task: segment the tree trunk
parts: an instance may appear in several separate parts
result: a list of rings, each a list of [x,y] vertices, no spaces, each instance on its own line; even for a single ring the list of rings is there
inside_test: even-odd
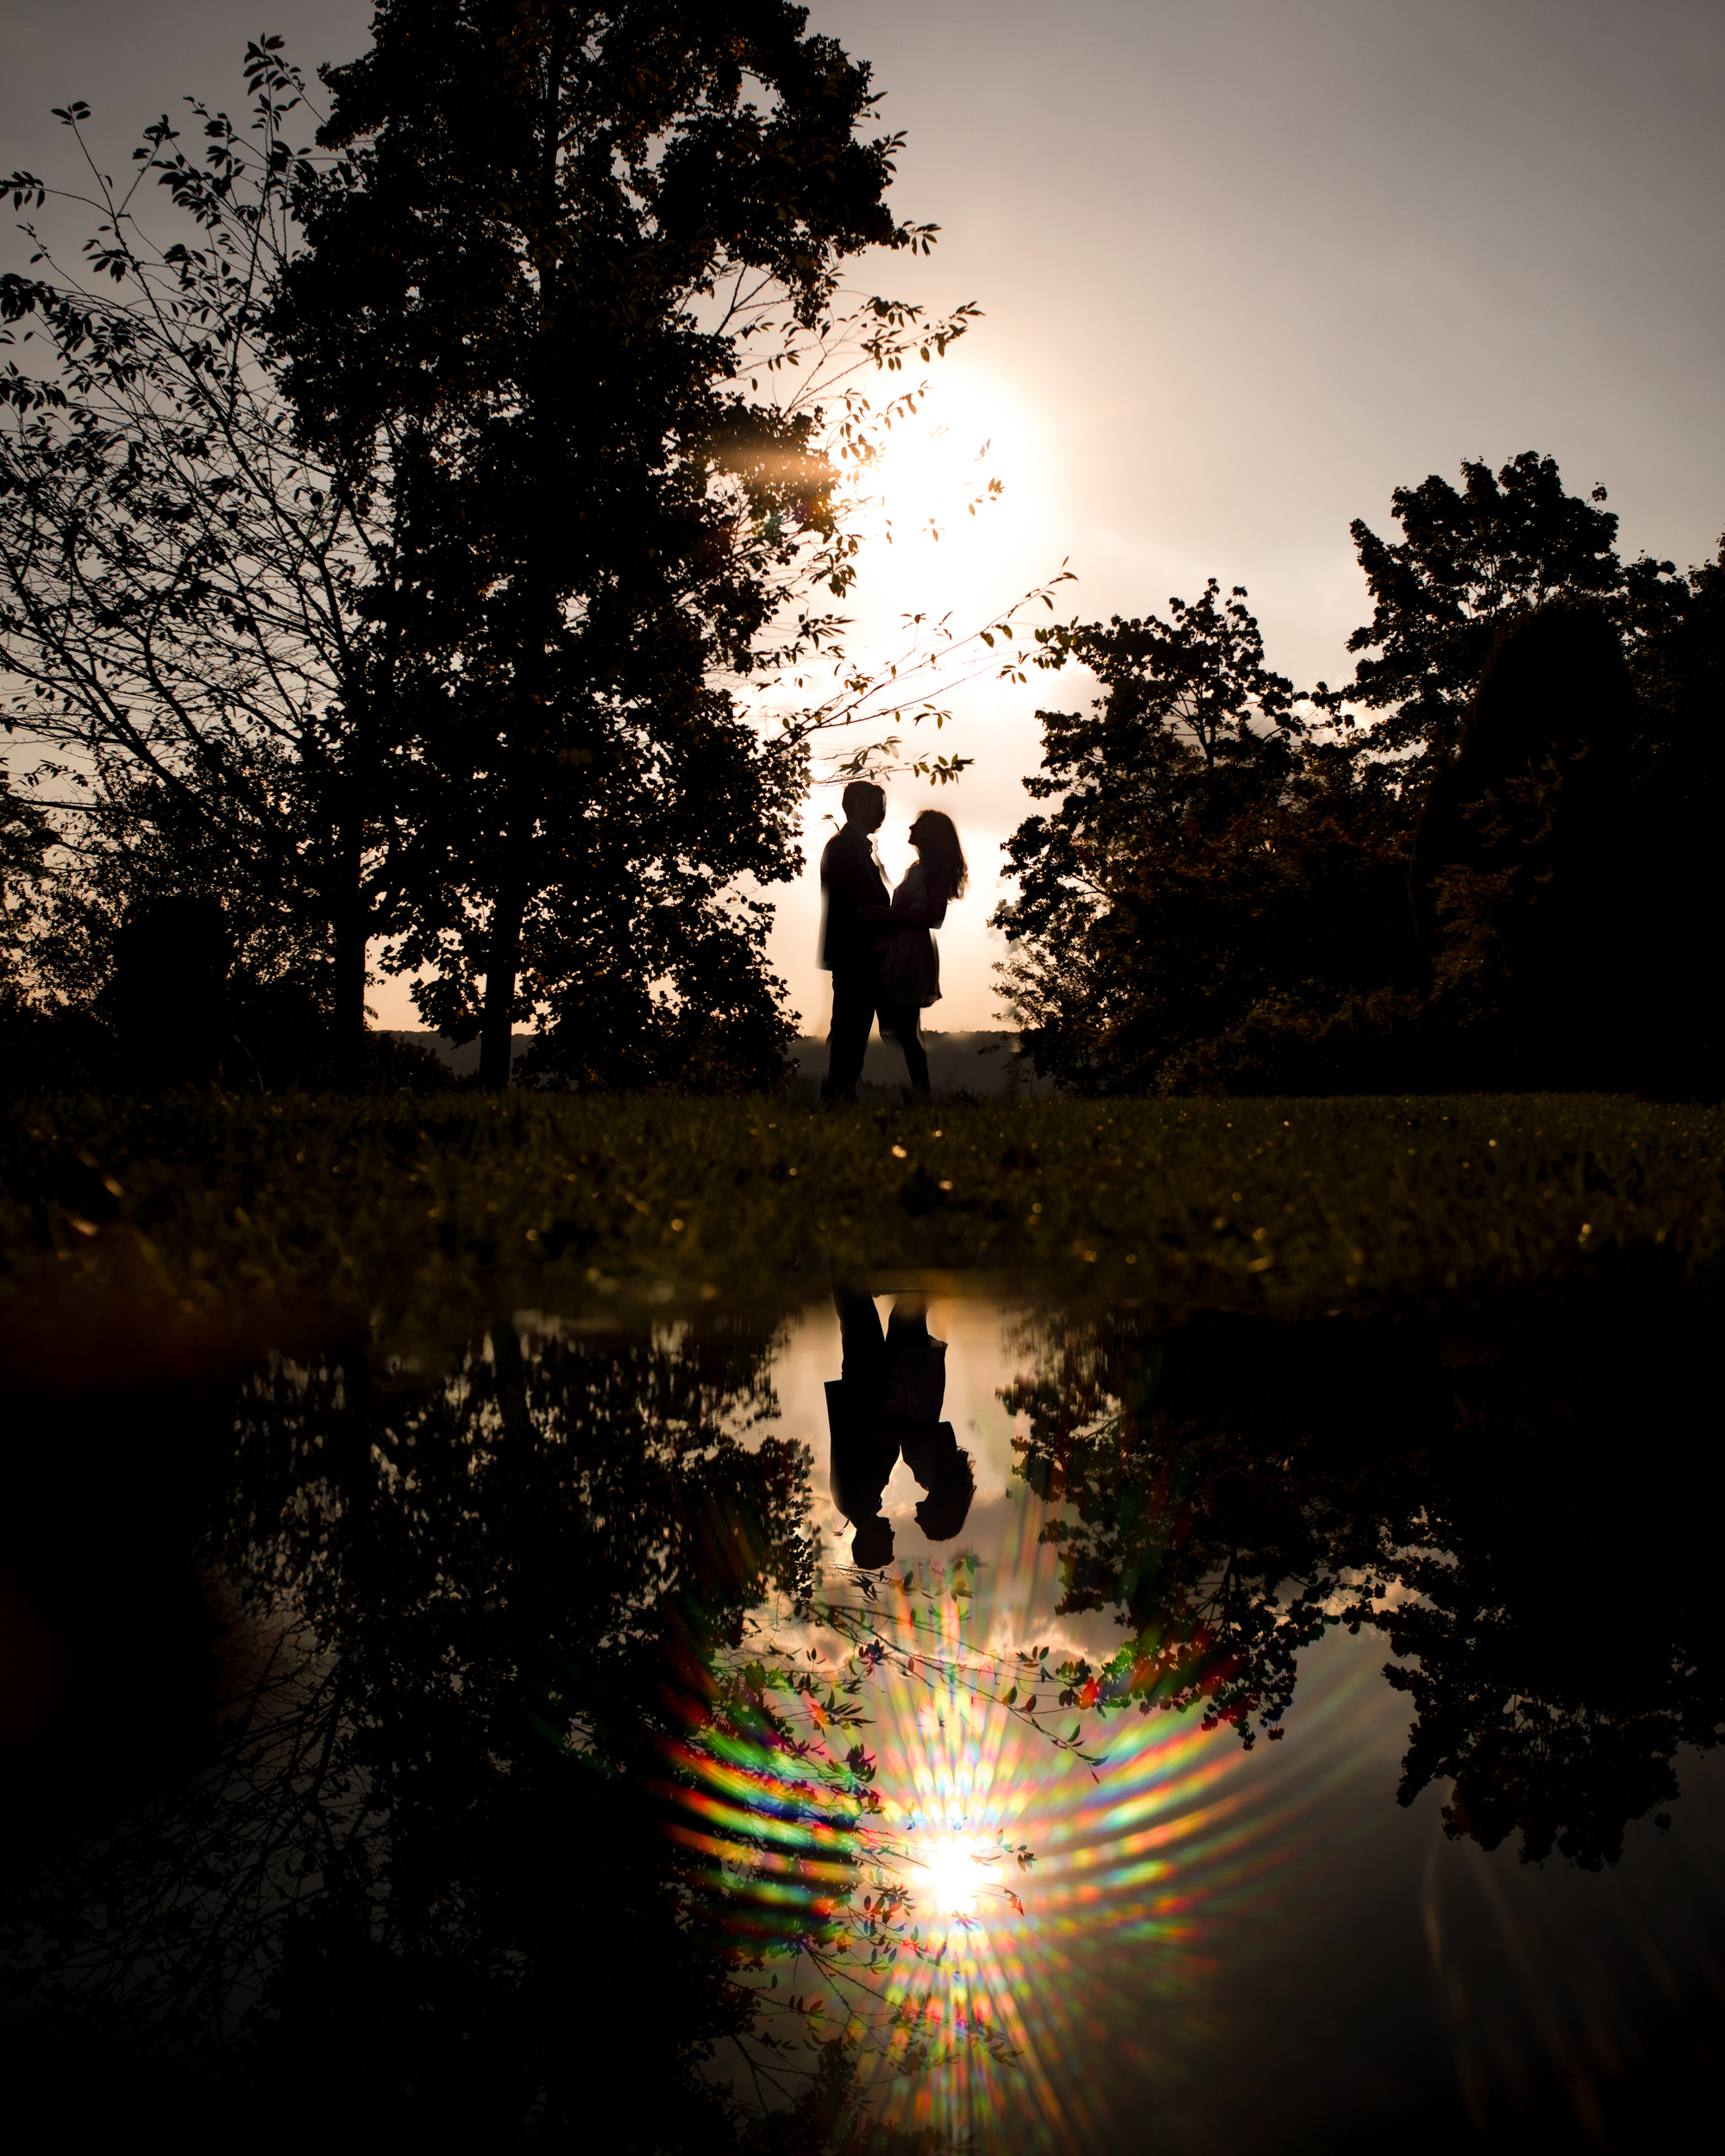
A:
[[[362,822],[355,814],[350,831],[344,831],[340,850],[343,880],[334,927],[336,1084],[342,1092],[358,1093],[364,1081],[366,1016],[365,999],[368,912],[362,892]]]
[[[365,1065],[367,950],[373,911],[366,889],[366,836],[368,809],[374,808],[375,762],[371,749],[376,713],[360,679],[351,671],[342,704],[349,730],[341,751],[332,755],[323,774],[336,840],[332,915],[334,976],[334,1081],[338,1090],[356,1094],[363,1087]]]
[[[505,1090],[509,1083],[512,1050],[512,1009],[518,969],[526,879],[513,862],[494,901],[483,1008],[480,1074],[481,1085],[490,1090]]]
[[[512,1057],[512,1013],[528,888],[525,859],[534,821],[530,811],[522,829],[511,828],[503,874],[493,906],[480,1037],[480,1083],[487,1090],[505,1091],[510,1084]],[[536,483],[522,505],[524,518],[549,524],[549,481],[554,465],[552,413],[563,387],[555,364],[563,355],[555,336],[557,258],[555,244],[549,251],[532,248],[540,287],[539,341],[543,367],[537,392],[530,401],[530,421],[541,450],[535,461]],[[530,743],[543,731],[548,654],[561,630],[561,610],[555,589],[528,584],[522,618],[525,632],[516,657],[519,732],[518,738]],[[561,134],[559,116],[568,22],[567,9],[555,15],[545,73],[545,114],[541,133],[542,239],[559,233],[558,155]],[[511,824],[524,823],[518,811]],[[549,559],[549,545],[537,558]]]

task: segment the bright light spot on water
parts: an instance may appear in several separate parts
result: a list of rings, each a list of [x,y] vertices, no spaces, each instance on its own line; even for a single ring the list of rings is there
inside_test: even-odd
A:
[[[997,1868],[979,1856],[977,1842],[969,1835],[942,1834],[929,1846],[925,1859],[926,1880],[942,1913],[959,1916],[970,1914],[980,1894],[998,1881]]]

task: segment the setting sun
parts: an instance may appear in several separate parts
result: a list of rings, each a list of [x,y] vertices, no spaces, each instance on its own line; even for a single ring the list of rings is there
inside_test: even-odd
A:
[[[893,427],[866,486],[896,540],[953,532],[973,516],[994,526],[1019,523],[1039,488],[1039,463],[1032,422],[1017,403],[985,383],[944,384],[915,412]]]
[[[943,1915],[969,1915],[980,1894],[998,1883],[998,1869],[979,1854],[979,1846],[970,1835],[941,1834],[930,1847],[926,1860],[927,1878]]]

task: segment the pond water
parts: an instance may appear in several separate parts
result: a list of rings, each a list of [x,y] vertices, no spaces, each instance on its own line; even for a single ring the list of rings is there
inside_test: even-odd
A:
[[[792,1310],[643,1322],[519,1313],[436,1367],[405,1366],[367,1340],[166,1391],[87,1387],[12,1402],[0,1608],[7,1891],[0,2002],[9,2088],[60,2126],[242,2119],[253,2142],[374,2131],[537,2146],[603,2130],[605,2147],[1206,2151],[1663,2145],[1711,2089],[1725,2015],[1725,1786],[1713,1748],[1725,1702],[1717,1595],[1716,1316],[1700,1293],[1579,1287],[1469,1311],[1297,1324],[942,1297],[926,1282],[873,1279]]]

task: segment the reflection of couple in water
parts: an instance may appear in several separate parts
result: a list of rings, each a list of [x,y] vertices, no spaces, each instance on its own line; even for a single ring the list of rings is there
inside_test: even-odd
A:
[[[946,1344],[929,1336],[924,1297],[900,1294],[883,1332],[874,1300],[864,1293],[834,1284],[841,1329],[842,1376],[825,1385],[831,1433],[831,1487],[835,1503],[856,1527],[850,1561],[862,1570],[882,1568],[894,1558],[894,1528],[881,1512],[881,1499],[900,1453],[925,1494],[916,1507],[916,1521],[929,1541],[951,1540],[963,1530],[975,1491],[970,1457],[958,1447],[951,1424],[939,1419],[944,1401]]]

